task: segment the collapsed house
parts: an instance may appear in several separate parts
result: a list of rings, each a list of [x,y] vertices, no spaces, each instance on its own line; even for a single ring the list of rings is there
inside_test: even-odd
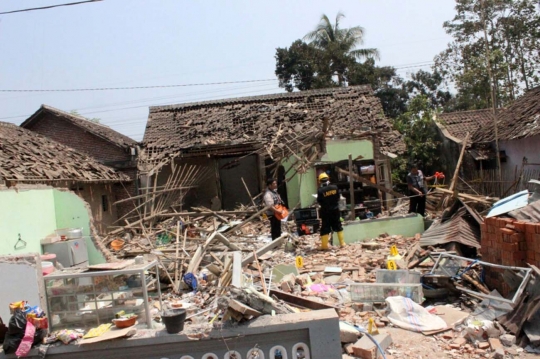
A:
[[[103,233],[117,218],[115,209],[111,204],[114,197],[114,184],[128,183],[132,180],[128,176],[98,162],[92,158],[64,145],[36,133],[3,121],[0,125],[0,180],[5,188],[3,194],[23,189],[20,185],[31,186],[47,185],[57,188],[70,188],[89,204],[98,231]],[[3,226],[2,229],[8,230],[15,226]]]
[[[525,189],[530,189],[528,183],[530,179],[540,178],[540,86],[528,91],[507,108],[499,109],[496,119],[501,167],[500,176],[497,167],[497,155],[495,131],[495,125],[491,109],[438,114],[435,118],[435,122],[440,132],[442,140],[441,151],[441,159],[445,164],[448,170],[454,170],[458,165],[461,169],[461,176],[476,192],[501,197]],[[468,132],[470,137],[465,145],[467,150],[463,159],[459,162],[460,152],[459,148],[463,143]]]
[[[138,152],[138,142],[102,124],[87,119],[77,114],[69,113],[47,105],[42,105],[35,113],[23,122],[20,126],[33,132],[38,133],[57,142],[83,153],[100,163],[128,176],[130,181],[112,185],[112,196],[108,203],[103,202],[103,207],[117,207],[112,210],[117,211],[119,218],[133,208],[133,203],[127,201],[117,206],[112,206],[113,202],[137,195],[137,165],[136,160]],[[73,190],[85,191],[84,185],[80,187],[72,187]]]
[[[490,168],[489,161],[495,159],[495,153],[476,150],[470,148],[471,140],[472,135],[477,132],[480,128],[493,128],[493,117],[491,108],[478,110],[462,111],[436,114],[434,120],[441,141],[440,148],[440,161],[445,173],[453,173],[456,169],[462,145],[469,133],[469,139],[465,145],[469,147],[461,165],[465,173],[483,168]]]
[[[170,177],[175,166],[197,166],[207,175],[199,177],[197,190],[185,194],[183,207],[203,206],[217,210],[223,209],[230,210],[240,205],[252,205],[252,198],[265,188],[264,179],[273,177],[278,179],[280,194],[290,208],[310,206],[317,187],[316,173],[343,162],[344,168],[350,153],[357,168],[354,172],[360,173],[360,167],[369,168],[367,179],[388,190],[392,187],[388,157],[405,150],[400,134],[393,130],[390,122],[384,117],[381,105],[368,85],[343,88],[337,88],[211,101],[159,107],[151,107],[139,162],[141,174],[141,188],[162,188]],[[378,201],[378,193],[376,189],[368,195]]]

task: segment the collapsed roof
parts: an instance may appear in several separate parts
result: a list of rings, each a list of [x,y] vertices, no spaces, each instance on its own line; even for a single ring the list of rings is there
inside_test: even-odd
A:
[[[115,145],[124,149],[128,149],[138,144],[136,141],[120,133],[105,125],[91,121],[79,115],[66,112],[47,105],[42,105],[35,113],[23,122],[20,126],[24,128],[31,128],[34,123],[47,114],[51,114],[71,123],[76,126]]]
[[[491,109],[482,109],[480,110],[460,111],[456,112],[442,113],[437,115],[436,122],[437,126],[442,130],[444,136],[456,142],[460,142],[463,141],[468,133],[472,136],[477,131],[481,128],[494,128],[488,126],[493,124],[493,117]]]
[[[111,168],[101,164],[89,157],[71,148],[33,132],[10,123],[0,122],[0,178],[10,181],[23,182],[37,182],[48,183],[58,181],[89,182],[103,183],[108,182],[127,182],[131,179],[122,173],[117,173]]]
[[[499,140],[513,140],[540,135],[540,86],[539,86],[528,91],[507,108],[501,111],[498,115],[498,134]],[[473,142],[491,142],[495,140],[494,131],[492,127],[481,127],[473,137]]]
[[[378,134],[380,151],[384,153],[401,153],[406,149],[400,134],[392,129],[392,125],[385,117],[379,100],[368,85],[342,88],[335,88],[249,97],[218,100],[167,106],[151,107],[143,142],[150,160],[171,156],[190,149],[211,146],[231,146],[251,144],[262,146],[270,142],[275,134],[281,129],[285,135],[319,128],[322,130],[324,121],[330,122],[330,131],[333,136],[345,138],[368,131]]]

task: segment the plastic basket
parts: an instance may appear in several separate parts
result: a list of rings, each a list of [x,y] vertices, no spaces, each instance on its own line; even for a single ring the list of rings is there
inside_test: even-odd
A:
[[[356,283],[350,285],[351,300],[355,302],[384,302],[387,297],[397,296],[401,296],[409,298],[417,303],[421,303],[423,300],[422,284],[410,284],[388,283]]]
[[[420,283],[421,276],[420,272],[405,270],[396,270],[376,269],[376,283],[407,283],[416,284]]]

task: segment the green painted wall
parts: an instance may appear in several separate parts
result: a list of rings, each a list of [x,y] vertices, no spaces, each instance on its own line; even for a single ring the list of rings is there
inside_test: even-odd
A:
[[[83,228],[83,232],[87,245],[90,265],[107,262],[103,256],[96,248],[90,238],[90,230],[89,225],[90,221],[89,217],[89,213],[84,201],[73,192],[54,190],[54,198],[56,217],[56,228]]]
[[[85,236],[89,236],[89,214],[85,206],[85,202],[74,193],[49,188],[26,190],[21,189],[16,190],[0,190],[0,255],[19,254],[35,252],[42,253],[40,241],[59,228],[77,228],[82,227]],[[90,264],[96,264],[105,262],[104,258],[97,250],[89,238],[87,237]],[[27,242],[26,247],[17,250],[13,249],[20,232],[22,239]]]
[[[299,179],[300,183],[300,208],[305,208],[310,206],[316,202],[316,198],[312,195],[317,193],[318,188],[317,183],[316,172],[314,168],[310,168],[306,173],[300,175]]]
[[[7,190],[0,190],[0,255],[14,255],[35,252],[41,253],[40,240],[54,231],[56,228],[53,189],[28,190],[18,189],[17,191],[9,189]],[[15,250],[14,247],[18,239],[19,232],[21,235],[21,239],[27,242],[27,247]]]
[[[374,159],[374,151],[372,142],[368,140],[330,140],[326,142],[326,154],[322,156],[321,162],[337,162],[348,159],[349,154],[352,154],[352,158],[354,159],[361,155],[365,160]]]
[[[288,202],[290,209],[300,204],[300,208],[305,208],[314,204],[315,199],[312,195],[317,193],[317,188],[316,170],[313,168],[304,173],[295,175],[287,184],[287,190]],[[348,159],[348,155],[352,153],[353,159],[363,155],[363,159],[373,159],[374,155],[372,142],[368,140],[330,140],[326,142],[326,153],[319,162],[337,162]],[[296,157],[290,157],[282,163],[287,172],[296,161]]]
[[[344,225],[344,235],[346,243],[353,243],[359,241],[363,241],[378,237],[380,235],[385,233],[389,235],[402,235],[406,237],[413,237],[415,234],[424,232],[424,221],[422,216],[418,215],[410,215],[403,217],[396,217],[381,219],[355,221]],[[339,243],[336,235],[334,233],[334,244]]]

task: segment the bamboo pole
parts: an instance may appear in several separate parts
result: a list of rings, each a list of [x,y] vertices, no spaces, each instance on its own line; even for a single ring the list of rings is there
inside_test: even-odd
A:
[[[351,210],[350,213],[350,219],[352,222],[355,218],[355,208],[354,187],[354,181],[352,175],[350,175],[349,178],[350,201]],[[349,154],[348,159],[348,167],[349,173],[354,174],[353,169],[352,154]]]

